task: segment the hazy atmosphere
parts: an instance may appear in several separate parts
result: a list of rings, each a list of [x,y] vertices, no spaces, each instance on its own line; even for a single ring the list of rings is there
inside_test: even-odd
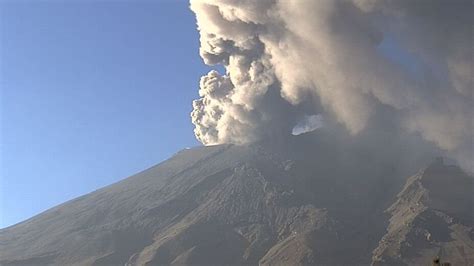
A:
[[[276,132],[288,133],[304,115],[321,115],[329,127],[334,123],[341,124],[354,135],[369,131],[395,131],[394,136],[407,132],[419,135],[472,171],[473,128],[472,119],[472,3],[465,1],[380,1],[364,0],[342,1],[197,1],[191,1],[191,8],[196,14],[201,37],[201,55],[207,64],[222,64],[226,66],[227,76],[211,72],[201,79],[200,99],[194,102],[193,121],[197,138],[205,144],[222,143],[241,143],[268,137]],[[398,51],[390,51],[387,46],[397,47]]]
[[[24,1],[0,1],[0,265],[416,265],[474,265],[474,147],[473,48],[474,2],[470,0],[254,0]]]

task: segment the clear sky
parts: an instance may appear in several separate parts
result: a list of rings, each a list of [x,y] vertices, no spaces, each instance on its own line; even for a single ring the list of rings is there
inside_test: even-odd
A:
[[[182,148],[199,145],[194,136],[189,115],[192,102],[197,96],[199,77],[210,70],[199,57],[199,38],[193,13],[188,9],[188,1],[153,1],[151,2],[119,1],[0,1],[1,117],[0,228],[19,222],[65,201],[107,185],[145,169],[167,158]]]

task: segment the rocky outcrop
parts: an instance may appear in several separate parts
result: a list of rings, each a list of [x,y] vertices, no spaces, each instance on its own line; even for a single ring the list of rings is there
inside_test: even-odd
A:
[[[400,265],[418,265],[425,264],[428,259],[439,257],[442,262],[449,262],[453,265],[470,265],[474,263],[474,207],[474,185],[472,177],[462,172],[458,167],[444,165],[440,158],[434,163],[408,179],[404,188],[398,195],[396,201],[387,211],[390,215],[390,223],[386,233],[375,250],[373,258],[374,265],[381,265],[390,263]]]

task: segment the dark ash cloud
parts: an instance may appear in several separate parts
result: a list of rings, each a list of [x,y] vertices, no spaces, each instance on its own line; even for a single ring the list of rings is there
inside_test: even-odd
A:
[[[191,9],[195,12],[201,39],[200,53],[206,64],[224,66],[227,72],[223,75],[213,71],[201,79],[200,98],[194,102],[192,115],[196,136],[203,144],[251,142],[277,134],[290,134],[302,117],[316,115],[323,117],[326,126],[336,125],[353,135],[364,134],[366,130],[386,132],[388,128],[381,120],[389,120],[395,134],[419,135],[424,141],[443,151],[445,155],[456,159],[466,170],[473,171],[473,122],[472,49],[473,2],[468,0],[398,1],[366,0],[300,0],[296,1],[284,0],[191,0]],[[407,68],[390,60],[377,48],[387,35],[393,36],[400,45],[417,59],[423,67],[415,77]]]

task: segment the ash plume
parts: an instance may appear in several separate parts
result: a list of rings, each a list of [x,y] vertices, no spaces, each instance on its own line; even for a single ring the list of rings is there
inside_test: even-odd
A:
[[[318,115],[323,118],[324,126],[346,131],[354,137],[368,131],[391,131],[395,134],[419,136],[423,142],[439,149],[469,171],[473,171],[473,99],[472,72],[473,44],[472,40],[473,2],[469,0],[397,1],[367,0],[297,0],[264,0],[260,1],[238,0],[191,0],[191,9],[195,12],[200,36],[200,54],[206,64],[225,66],[226,74],[212,71],[201,79],[199,94],[201,98],[194,101],[192,116],[196,136],[204,145],[222,143],[244,143],[258,140],[276,134],[290,134],[303,117]],[[394,61],[379,49],[386,38],[391,38],[418,63],[416,71]]]

